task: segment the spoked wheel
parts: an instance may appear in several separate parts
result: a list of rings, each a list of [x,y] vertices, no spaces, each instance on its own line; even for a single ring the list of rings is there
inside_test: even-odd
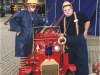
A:
[[[67,70],[67,71],[65,75],[75,75],[75,72],[70,71],[72,70]]]
[[[26,74],[27,75],[35,75],[34,72],[30,72],[32,73]]]

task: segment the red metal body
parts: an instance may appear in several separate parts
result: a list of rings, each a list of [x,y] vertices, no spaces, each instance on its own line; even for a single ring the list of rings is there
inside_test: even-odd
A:
[[[76,66],[73,64],[69,64],[68,53],[64,53],[63,49],[63,45],[59,44],[58,41],[59,35],[58,37],[58,32],[56,31],[57,30],[51,27],[48,28],[47,27],[43,33],[36,33],[35,36],[33,43],[34,43],[33,45],[34,47],[32,52],[29,56],[27,62],[28,60],[28,64],[29,65],[25,66],[25,73],[22,73],[21,68],[19,68],[19,75],[25,75],[33,71],[34,73],[34,75],[42,75],[41,70],[41,64],[43,64],[43,62],[47,60],[47,61],[52,60],[53,60],[59,65],[58,69],[59,73],[58,75],[64,75],[68,69],[74,72],[75,70],[76,72]],[[52,54],[50,55],[46,55],[46,47],[47,45],[51,45],[52,47]],[[60,48],[60,50],[59,51],[55,51],[54,48],[55,46],[59,46]]]

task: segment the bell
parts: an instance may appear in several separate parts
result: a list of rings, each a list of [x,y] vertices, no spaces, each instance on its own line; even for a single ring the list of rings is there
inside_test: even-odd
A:
[[[58,39],[58,43],[64,45],[66,42],[67,41],[65,37],[59,37]]]
[[[38,0],[28,0],[27,3],[33,3],[38,4]]]

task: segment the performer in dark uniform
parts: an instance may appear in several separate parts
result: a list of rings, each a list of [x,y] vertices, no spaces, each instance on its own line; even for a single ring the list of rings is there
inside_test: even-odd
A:
[[[27,5],[28,3],[28,7],[27,10],[25,10],[17,11],[19,12],[15,14],[10,20],[10,25],[12,28],[13,29],[16,31],[16,35],[15,46],[15,56],[17,57],[21,57],[20,67],[22,68],[23,74],[24,72],[24,67],[26,64],[26,58],[31,51],[32,49],[33,37],[32,39],[33,33],[33,27],[37,26],[44,25],[44,23],[42,19],[36,11],[35,13],[36,5],[38,2],[37,0],[28,0]]]
[[[69,63],[71,64],[75,64],[77,69],[76,74],[74,75],[88,75],[88,59],[87,46],[86,41],[87,37],[87,33],[90,25],[90,22],[87,16],[81,12],[73,12],[73,8],[70,2],[66,1],[65,1],[62,6],[63,11],[65,15],[64,19],[62,20],[60,24],[61,32],[60,36],[65,36],[67,40],[66,45],[69,51]]]

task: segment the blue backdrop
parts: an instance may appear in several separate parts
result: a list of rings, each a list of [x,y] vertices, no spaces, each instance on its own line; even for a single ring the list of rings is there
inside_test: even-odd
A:
[[[75,1],[72,3],[74,11],[80,11],[87,15],[90,20],[91,23],[88,33],[94,35],[99,35],[99,6],[100,2],[97,0],[74,0]],[[46,0],[46,11],[49,11],[46,16],[46,23],[49,25],[53,23],[56,24],[61,16],[62,16],[63,12],[62,9],[62,5],[65,0]],[[70,2],[74,1],[72,0],[67,0]],[[58,24],[59,26],[59,23]]]

